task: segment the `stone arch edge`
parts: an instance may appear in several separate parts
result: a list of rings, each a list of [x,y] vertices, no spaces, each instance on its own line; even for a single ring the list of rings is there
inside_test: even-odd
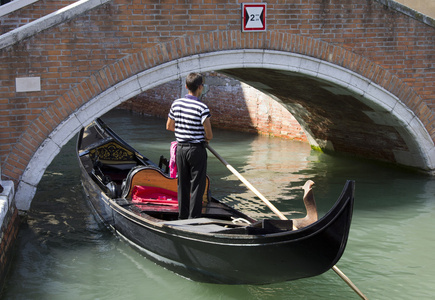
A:
[[[297,72],[336,84],[350,90],[370,105],[375,105],[396,116],[397,121],[402,123],[409,135],[424,141],[423,145],[415,145],[416,162],[414,166],[431,170],[435,169],[435,152],[432,139],[422,123],[415,114],[394,95],[366,77],[331,62],[297,53],[273,50],[257,49],[237,49],[235,50],[224,50],[191,55],[175,59],[147,69],[120,81],[88,100],[83,99],[84,104],[67,116],[45,139],[31,158],[19,181],[15,198],[19,209],[27,211],[30,207],[31,201],[36,191],[36,187],[49,164],[60,151],[63,145],[67,142],[79,131],[81,127],[91,122],[94,118],[103,114],[124,101],[148,89],[169,81],[186,75],[192,71],[204,72],[214,70],[233,68],[249,68],[255,67],[279,69],[293,72]],[[71,93],[71,98],[81,93]],[[422,159],[417,158],[420,154]],[[221,64],[217,65],[218,60]]]

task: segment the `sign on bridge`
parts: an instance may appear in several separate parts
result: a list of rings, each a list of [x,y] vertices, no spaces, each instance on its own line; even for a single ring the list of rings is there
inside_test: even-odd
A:
[[[242,3],[242,32],[255,32],[266,31],[266,3],[253,3],[255,4]]]

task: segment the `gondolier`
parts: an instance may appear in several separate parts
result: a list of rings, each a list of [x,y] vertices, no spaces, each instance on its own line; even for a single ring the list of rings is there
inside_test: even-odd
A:
[[[210,119],[211,115],[209,109],[206,104],[199,99],[204,89],[204,84],[202,75],[198,73],[190,73],[186,79],[186,87],[189,93],[184,97],[174,101],[169,112],[166,129],[175,132],[175,136],[178,143],[176,157],[176,162],[178,173],[178,190],[179,212],[179,219],[197,218],[201,216],[203,194],[206,186],[207,154],[204,143],[208,143],[213,137]]]

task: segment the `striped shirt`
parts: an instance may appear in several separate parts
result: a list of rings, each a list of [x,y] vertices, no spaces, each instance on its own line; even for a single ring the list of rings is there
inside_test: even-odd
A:
[[[205,133],[203,123],[206,119],[211,116],[209,109],[206,104],[200,101],[198,98],[191,95],[184,96],[186,97],[175,100],[172,104],[169,112],[168,117],[175,121],[175,136],[178,143],[199,143],[205,141]]]

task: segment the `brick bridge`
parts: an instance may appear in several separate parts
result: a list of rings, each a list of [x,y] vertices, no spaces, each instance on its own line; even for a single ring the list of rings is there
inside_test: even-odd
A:
[[[230,0],[153,0],[90,0],[77,2],[41,0],[1,17],[2,33],[0,37],[0,154],[2,179],[13,181],[16,189],[15,199],[18,209],[28,210],[36,187],[46,168],[60,150],[84,125],[125,101],[147,90],[184,76],[191,71],[216,71],[245,82],[272,97],[290,111],[302,126],[312,146],[325,150],[352,154],[412,167],[431,173],[435,172],[435,21],[390,0],[295,0],[289,1],[267,0],[266,32],[241,32],[241,2]]]

